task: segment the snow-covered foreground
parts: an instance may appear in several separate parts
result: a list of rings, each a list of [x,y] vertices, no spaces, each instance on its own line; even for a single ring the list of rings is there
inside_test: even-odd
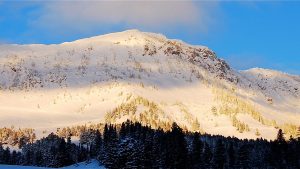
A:
[[[78,164],[65,167],[60,168],[63,169],[105,169],[105,167],[104,166],[100,166],[98,162],[99,161],[93,160],[89,163],[83,162]],[[50,169],[52,168],[40,167],[25,166],[9,165],[1,165],[0,163],[0,169]]]
[[[150,118],[155,125],[161,121],[174,121],[192,131],[200,130],[208,133],[241,138],[260,138],[275,139],[278,128],[286,124],[300,125],[300,77],[269,70],[257,69],[241,72],[233,70],[222,60],[206,47],[190,45],[180,41],[168,39],[162,35],[131,30],[123,32],[94,37],[56,45],[0,45],[0,127],[29,127],[35,129],[39,138],[53,132],[58,128],[80,124],[107,122],[120,123],[129,118],[140,120],[141,114]],[[249,131],[238,132],[232,121],[232,114],[242,124],[248,125]],[[126,114],[121,114],[112,111],[123,104],[124,108],[131,106],[136,111]],[[199,121],[200,127],[196,127],[192,125],[195,121]],[[134,102],[136,98],[141,98],[144,103]],[[107,120],[107,113],[111,113],[111,117]],[[233,96],[226,95],[225,92],[230,92]],[[258,114],[263,117],[265,122],[257,121],[263,119]],[[154,104],[149,109],[149,102]],[[273,121],[271,125],[265,121]],[[152,112],[154,106],[156,111]],[[256,116],[252,116],[254,111]],[[235,103],[236,107],[232,108]]]

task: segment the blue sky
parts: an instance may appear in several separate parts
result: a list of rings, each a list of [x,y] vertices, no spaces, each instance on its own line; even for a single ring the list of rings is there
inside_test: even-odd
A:
[[[300,74],[300,2],[282,2],[278,1],[258,2],[260,1],[251,2],[233,1],[229,2],[215,1],[211,2],[187,1],[181,1],[147,2],[143,1],[119,2],[110,2],[96,1],[85,3],[81,1],[72,2],[68,1],[0,1],[0,44],[7,43],[27,44],[32,43],[43,43],[48,44],[65,42],[87,37],[134,28],[146,31],[161,33],[172,39],[180,39],[189,43],[203,45],[207,46],[215,51],[219,57],[223,58],[235,68],[241,70],[253,67],[258,67],[274,69],[294,74]]]

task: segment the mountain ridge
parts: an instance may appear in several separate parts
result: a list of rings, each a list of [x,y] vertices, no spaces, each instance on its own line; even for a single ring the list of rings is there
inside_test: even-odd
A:
[[[46,47],[64,45],[68,45],[76,43],[81,43],[85,41],[87,42],[85,43],[91,43],[94,41],[104,41],[100,39],[107,37],[116,36],[118,37],[121,34],[128,34],[126,35],[134,34],[138,33],[137,34],[149,36],[153,36],[152,38],[156,37],[156,38],[165,40],[176,41],[185,45],[193,47],[205,48],[210,49],[206,46],[200,45],[192,45],[179,39],[168,39],[165,35],[157,33],[147,32],[143,32],[137,29],[128,29],[130,30],[126,30],[119,32],[110,33],[102,35],[93,36],[76,40],[65,42],[54,44],[42,44],[38,43],[34,44],[0,44],[0,46],[4,49],[8,47],[32,47],[39,46],[43,47],[44,46]],[[266,72],[269,71],[274,71],[279,73],[282,74],[299,77],[300,75],[298,74],[293,74],[278,70],[271,69],[267,68],[257,67],[247,69],[243,70],[237,70],[235,71],[244,72],[253,71],[258,70]],[[225,61],[226,60],[222,58],[218,58],[220,59]]]

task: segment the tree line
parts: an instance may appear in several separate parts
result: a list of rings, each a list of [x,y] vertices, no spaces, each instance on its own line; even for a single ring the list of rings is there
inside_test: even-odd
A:
[[[6,127],[0,128],[0,143],[4,144],[8,144],[14,146],[18,146],[16,147],[22,148],[23,146],[24,145],[28,143],[32,143],[35,141],[36,137],[35,132],[34,134],[34,129],[30,128],[23,128],[25,129],[18,128],[18,129],[13,126],[12,126],[9,128]]]
[[[52,133],[46,137],[39,140],[33,143],[26,143],[20,152],[12,151],[0,145],[0,164],[11,164],[50,167],[61,167],[92,159],[96,159],[108,169],[132,168],[155,169],[163,168],[166,169],[231,169],[263,168],[280,168],[295,169],[300,168],[300,131],[297,139],[291,138],[287,141],[282,130],[278,131],[277,139],[273,141],[269,141],[262,139],[246,139],[242,140],[235,138],[219,136],[213,136],[208,134],[192,133],[183,131],[176,123],[173,123],[171,130],[167,131],[160,129],[153,129],[149,126],[143,126],[141,123],[126,121],[119,127],[109,124],[105,124],[103,132],[93,129],[87,130],[81,133],[78,144],[72,143],[70,136],[64,138]]]

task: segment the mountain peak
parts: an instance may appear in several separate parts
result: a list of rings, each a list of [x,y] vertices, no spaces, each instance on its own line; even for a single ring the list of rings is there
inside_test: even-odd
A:
[[[146,42],[144,41],[161,42],[168,40],[164,35],[156,33],[144,32],[141,31],[136,29],[131,29],[129,30],[124,30],[126,31],[112,33],[101,35],[95,36],[93,37],[76,40],[77,41],[62,43],[65,44],[80,43],[84,44],[89,43],[105,43],[122,44],[135,45],[142,44],[142,45]]]
[[[129,29],[122,32],[129,32],[139,33],[143,32],[137,29]]]

